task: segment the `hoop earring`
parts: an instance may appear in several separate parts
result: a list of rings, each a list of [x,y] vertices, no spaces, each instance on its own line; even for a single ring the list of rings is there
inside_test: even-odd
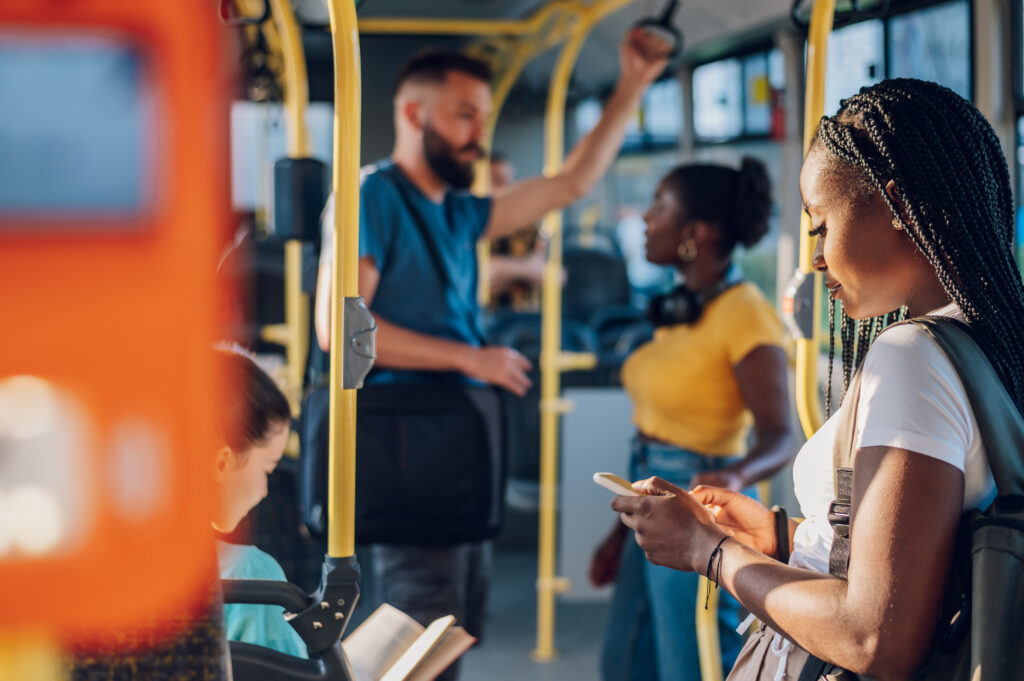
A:
[[[698,254],[698,248],[695,240],[691,238],[681,243],[677,249],[677,253],[680,260],[685,263],[689,263],[694,261]]]

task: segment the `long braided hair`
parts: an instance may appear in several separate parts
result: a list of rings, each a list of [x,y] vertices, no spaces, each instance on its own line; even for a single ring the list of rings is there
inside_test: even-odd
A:
[[[935,83],[913,79],[889,79],[864,89],[842,102],[836,117],[822,117],[815,141],[827,149],[853,182],[879,192],[918,250],[928,259],[948,297],[961,308],[975,337],[1020,411],[1024,412],[1024,286],[1014,258],[1015,219],[1009,172],[997,135],[978,109],[954,92]],[[903,309],[879,317],[855,321],[842,312],[839,326],[843,355],[843,388],[844,394],[852,373],[861,363],[873,338],[891,323],[906,315]],[[829,394],[834,346],[836,308],[830,303]],[[884,189],[892,179],[899,206]],[[826,396],[827,409],[831,410],[831,400]]]

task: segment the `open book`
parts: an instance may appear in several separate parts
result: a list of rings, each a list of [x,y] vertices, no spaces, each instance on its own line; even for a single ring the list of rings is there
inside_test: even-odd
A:
[[[425,628],[406,614],[385,603],[380,607],[343,641],[342,645],[357,681],[432,681],[470,647],[477,640],[456,624],[453,615],[437,619]]]

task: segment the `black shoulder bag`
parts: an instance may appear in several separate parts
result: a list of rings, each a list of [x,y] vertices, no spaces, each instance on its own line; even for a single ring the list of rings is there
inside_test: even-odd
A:
[[[422,383],[368,385],[360,390],[357,401],[355,533],[357,543],[410,544],[434,546],[484,540],[496,536],[502,525],[505,474],[502,409],[497,388],[439,381]],[[312,531],[323,531],[323,509],[326,503],[327,450],[327,419],[304,413],[304,435],[320,444],[309,461],[304,461],[303,502],[304,519]],[[395,186],[428,250],[435,269],[444,286],[452,284],[427,223],[407,193],[409,189],[400,178]],[[308,399],[326,410],[327,396],[319,400]]]

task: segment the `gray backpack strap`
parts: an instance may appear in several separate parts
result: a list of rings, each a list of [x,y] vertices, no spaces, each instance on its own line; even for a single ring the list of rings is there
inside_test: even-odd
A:
[[[985,447],[987,459],[1000,496],[1024,494],[1024,457],[1019,456],[1024,450],[1024,421],[1013,400],[1002,384],[994,368],[982,350],[973,339],[967,326],[955,320],[941,317],[922,317],[911,321],[929,334],[945,352],[959,375],[979,429],[979,434]]]

